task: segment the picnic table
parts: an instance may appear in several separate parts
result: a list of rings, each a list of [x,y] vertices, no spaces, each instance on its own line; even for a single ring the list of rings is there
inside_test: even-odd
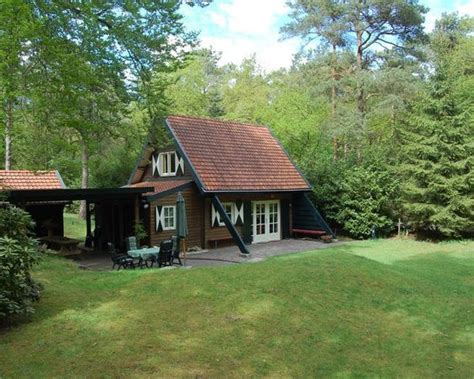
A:
[[[55,236],[51,237],[43,237],[39,238],[40,241],[46,243],[49,249],[59,250],[60,255],[68,255],[75,254],[78,245],[81,241],[79,240],[61,236]]]
[[[130,257],[140,260],[139,261],[138,263],[140,267],[144,265],[148,267],[148,266],[147,262],[150,261],[154,260],[158,260],[160,249],[159,247],[153,247],[149,248],[144,248],[128,250],[127,253]]]

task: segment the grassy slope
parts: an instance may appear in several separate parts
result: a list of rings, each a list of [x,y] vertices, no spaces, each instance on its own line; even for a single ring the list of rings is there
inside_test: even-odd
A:
[[[261,263],[189,270],[117,272],[83,272],[59,258],[47,258],[36,272],[36,277],[46,285],[46,291],[30,322],[0,335],[0,377],[102,376],[143,377],[152,376],[267,376],[456,377],[472,377],[474,370],[474,278],[474,243],[464,244],[454,243],[435,245],[413,242],[380,241],[349,244],[323,251],[282,256]]]

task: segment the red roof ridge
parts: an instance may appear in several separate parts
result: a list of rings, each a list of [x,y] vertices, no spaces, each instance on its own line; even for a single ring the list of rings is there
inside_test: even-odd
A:
[[[57,170],[30,170],[22,169],[16,170],[18,169],[12,170],[8,170],[2,169],[1,168],[0,173],[14,173],[12,174],[19,173],[29,173],[36,174],[40,173],[43,174],[57,172]]]
[[[237,125],[255,127],[261,128],[265,128],[269,129],[268,125],[263,124],[251,123],[247,122],[230,120],[226,119],[221,119],[199,116],[195,116],[179,115],[174,114],[166,116],[166,119],[171,118],[179,118],[195,120],[200,121],[208,121],[212,123],[223,123]]]

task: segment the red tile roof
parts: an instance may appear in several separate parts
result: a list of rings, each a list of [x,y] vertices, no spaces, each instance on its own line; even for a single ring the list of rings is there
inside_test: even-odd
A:
[[[249,124],[191,117],[177,116],[171,116],[166,119],[169,126],[194,168],[201,181],[205,191],[276,191],[309,190],[309,185],[294,165],[278,142],[272,135],[267,127]]]
[[[60,189],[65,188],[65,186],[60,175],[57,171],[41,171],[19,170],[0,170],[0,190],[28,190],[51,189]]]
[[[173,189],[185,184],[192,182],[192,180],[186,179],[180,179],[182,180],[177,179],[177,180],[150,181],[146,181],[128,185],[126,187],[140,188],[147,187],[154,187],[154,192],[145,193],[144,196],[149,196],[153,195]]]

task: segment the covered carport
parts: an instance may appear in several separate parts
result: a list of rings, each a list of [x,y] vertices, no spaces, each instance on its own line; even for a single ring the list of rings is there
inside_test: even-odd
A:
[[[85,247],[92,248],[96,250],[104,250],[109,242],[119,249],[125,249],[125,238],[134,234],[134,225],[149,222],[143,217],[142,194],[153,191],[153,188],[145,187],[141,188],[116,188],[94,189],[50,189],[28,190],[13,190],[8,193],[8,201],[26,210],[28,204],[42,202],[49,203],[80,200],[86,201],[86,234],[84,243]],[[95,217],[95,228],[92,232],[91,224],[92,213]]]

